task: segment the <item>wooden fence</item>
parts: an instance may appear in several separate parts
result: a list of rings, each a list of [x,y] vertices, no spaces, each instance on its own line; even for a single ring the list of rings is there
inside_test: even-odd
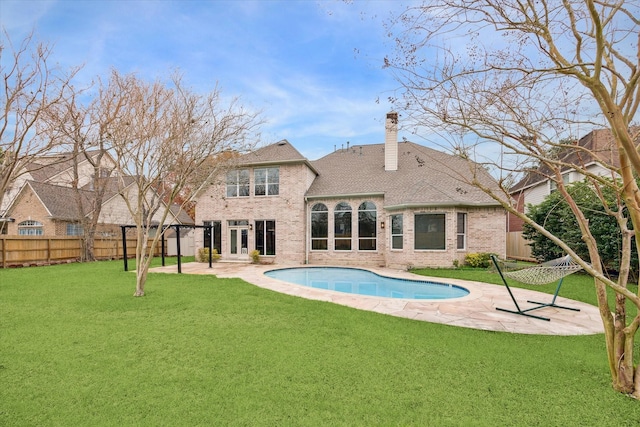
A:
[[[82,256],[82,239],[76,236],[0,236],[0,267],[43,265],[67,262],[72,262],[80,260]],[[115,237],[94,239],[94,252],[96,259],[102,260],[111,259],[121,259],[124,253],[122,239]],[[135,257],[137,243],[135,238],[127,238],[126,242],[127,258]],[[162,251],[159,244],[154,255],[160,256]]]
[[[511,259],[527,261],[535,261],[535,259],[532,255],[531,248],[528,244],[528,241],[524,239],[521,232],[507,232],[507,258]]]

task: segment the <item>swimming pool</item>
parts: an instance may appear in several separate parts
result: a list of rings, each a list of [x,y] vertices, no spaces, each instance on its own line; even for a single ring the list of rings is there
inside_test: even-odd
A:
[[[438,282],[401,279],[382,276],[364,269],[340,267],[298,267],[273,270],[265,272],[266,276],[291,283],[310,287],[360,295],[409,299],[440,299],[459,298],[469,294],[468,290],[460,286]]]

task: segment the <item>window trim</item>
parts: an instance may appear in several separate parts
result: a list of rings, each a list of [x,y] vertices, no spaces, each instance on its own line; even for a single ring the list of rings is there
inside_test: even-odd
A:
[[[228,171],[226,177],[226,181],[225,192],[226,198],[239,198],[250,197],[251,186],[250,183],[250,173],[249,169],[233,169],[235,170]],[[247,177],[246,183],[243,183],[240,178],[240,174],[246,171]],[[240,188],[243,188],[246,187],[246,195],[240,195]],[[231,188],[235,188],[235,195],[230,195],[229,190]],[[235,178],[230,179],[231,174],[235,174]]]
[[[348,252],[353,251],[353,210],[350,204],[346,202],[340,202],[335,205],[333,211],[334,219],[333,251]],[[339,224],[348,225],[348,230],[344,229],[346,234],[348,231],[348,237],[341,234],[339,238],[337,228]],[[339,241],[349,242],[348,249],[338,249],[336,243]],[[349,222],[343,221],[337,222],[337,215],[342,214],[346,215],[348,212]]]
[[[461,251],[466,251],[468,244],[468,212],[456,212],[456,250]],[[463,229],[461,233],[460,228],[460,216],[462,215],[464,219],[463,222]],[[462,237],[463,244],[460,248],[459,242],[459,237]]]
[[[363,201],[358,207],[358,251],[369,252],[369,253],[377,251],[378,247],[377,242],[378,237],[377,226],[377,207],[374,202],[368,201]],[[365,214],[373,212],[373,236],[361,237],[361,225],[363,222],[361,217],[361,213]],[[373,249],[362,249],[361,246],[363,242],[373,242]],[[370,209],[372,205],[373,209]]]
[[[393,251],[404,251],[404,221],[403,214],[392,214],[389,218],[390,240],[390,249]],[[399,217],[401,221],[400,220],[400,225],[401,229],[399,234],[393,232],[394,228],[393,223],[393,217]],[[399,248],[394,247],[394,237],[401,237],[401,247]]]
[[[260,252],[260,256],[273,257],[277,255],[277,244],[276,223],[276,219],[271,219],[267,220],[254,220],[254,241],[255,249]],[[269,248],[269,238],[270,232],[269,227],[269,223],[273,223],[273,253],[270,254],[266,253]],[[260,231],[262,234],[262,239],[258,239]]]
[[[259,197],[270,197],[279,196],[280,172],[280,167],[265,167],[263,168],[258,168],[254,169],[254,179],[253,188],[254,196]],[[277,182],[271,182],[269,179],[269,171],[273,171],[273,170],[277,171]],[[260,171],[264,171],[264,183],[258,183],[257,173]],[[265,194],[257,194],[256,190],[258,185],[264,185]],[[275,186],[277,192],[273,194],[270,193],[270,189]]]
[[[325,203],[318,202],[311,207],[311,216],[309,225],[310,227],[310,237],[311,239],[310,250],[314,252],[327,252],[329,249],[329,212],[328,208]],[[326,217],[326,235],[323,237],[314,237],[314,233],[313,222],[314,215],[324,214]],[[320,242],[325,241],[325,249],[314,249],[314,242]],[[323,206],[325,210],[321,210],[313,211],[317,206],[320,210]]]
[[[38,221],[34,220],[26,220],[18,223],[17,227],[18,231],[18,235],[27,236],[40,236],[44,235],[44,224]],[[30,231],[35,231],[35,233],[31,233]],[[24,232],[28,230],[30,232]]]
[[[84,230],[82,224],[78,223],[74,223],[68,222],[66,225],[66,235],[69,236],[80,236],[84,235]],[[72,232],[70,235],[70,228],[72,228]]]
[[[447,214],[444,212],[415,212],[414,215],[414,229],[413,233],[414,245],[414,250],[417,251],[433,252],[440,251],[446,251],[447,243]],[[443,228],[442,247],[434,248],[418,248],[416,236],[417,236],[417,216],[437,216],[442,217],[443,223]],[[433,231],[434,234],[438,231]]]

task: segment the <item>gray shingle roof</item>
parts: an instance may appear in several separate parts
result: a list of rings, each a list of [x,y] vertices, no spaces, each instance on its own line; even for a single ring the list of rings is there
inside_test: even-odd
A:
[[[459,157],[451,155],[410,142],[400,142],[398,149],[398,171],[385,171],[384,144],[353,146],[346,150],[338,150],[312,163],[319,174],[306,195],[311,198],[332,197],[346,197],[352,195],[376,194],[384,195],[385,206],[389,208],[407,206],[441,206],[446,205],[475,206],[479,205],[494,206],[499,204],[473,185],[464,182],[462,175],[468,178],[472,176],[469,162]],[[497,188],[495,181],[481,166],[476,166],[475,172],[483,183]]]
[[[73,188],[54,185],[32,181],[28,181],[28,183],[38,197],[42,202],[51,215],[52,219],[72,220],[76,220],[80,217],[75,191]],[[92,193],[84,190],[79,190],[85,213],[85,215],[92,211]]]
[[[311,168],[311,165],[307,159],[294,147],[286,140],[282,140],[276,143],[271,144],[241,156],[238,160],[238,165],[251,165],[272,164],[295,163],[307,163]]]
[[[575,144],[584,149],[565,149],[559,154],[559,158],[564,162],[581,168],[596,162],[615,169],[619,168],[620,162],[618,150],[612,133],[610,129],[595,129],[584,136]],[[540,183],[546,181],[552,173],[551,169],[547,165],[543,164],[539,167],[531,170],[517,183],[510,190],[511,193],[515,193],[529,187]],[[631,130],[632,135],[635,135],[635,146],[640,145],[640,127],[632,125]],[[563,172],[573,169],[571,166],[565,166],[561,168]]]
[[[26,168],[35,181],[41,182],[45,182],[60,173],[73,167],[74,161],[76,161],[74,153],[70,152],[61,153],[37,157],[31,162],[27,164]],[[93,156],[99,153],[99,150],[86,151],[88,156]],[[85,155],[80,155],[79,161],[85,160]]]

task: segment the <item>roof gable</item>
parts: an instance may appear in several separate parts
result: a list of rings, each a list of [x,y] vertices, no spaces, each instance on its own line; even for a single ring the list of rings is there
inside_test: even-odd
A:
[[[77,194],[75,189],[71,188],[32,181],[26,183],[40,200],[53,219],[78,220],[80,216],[80,212],[78,204],[76,201]],[[78,190],[85,215],[92,211],[92,196],[90,191]]]
[[[585,169],[589,166],[598,163],[608,168],[618,169],[620,165],[619,154],[613,135],[610,129],[595,129],[577,141],[575,149],[566,149],[558,156],[561,161]],[[552,173],[551,168],[544,164],[536,168],[528,171],[524,177],[510,189],[510,193],[515,193],[544,182],[548,181],[548,176]],[[636,146],[640,143],[640,128],[636,127],[632,127],[632,132],[638,135],[635,142]],[[562,173],[575,169],[570,166],[566,166],[562,168]]]

